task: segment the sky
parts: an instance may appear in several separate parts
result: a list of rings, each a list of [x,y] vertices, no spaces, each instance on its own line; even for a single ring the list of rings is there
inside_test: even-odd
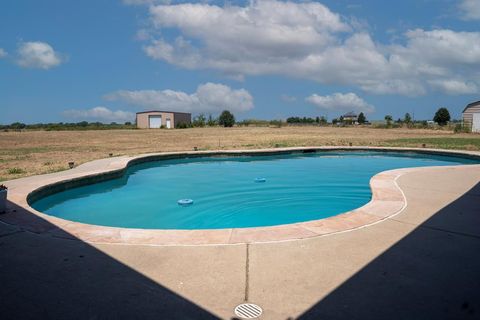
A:
[[[395,1],[373,0],[280,1],[274,0],[240,1],[94,0],[89,1],[59,0],[1,0],[0,5],[0,123],[76,122],[83,121],[120,122],[133,121],[135,112],[158,109],[217,115],[224,109],[232,111],[238,119],[284,119],[291,116],[325,116],[330,120],[350,111],[364,112],[369,120],[383,119],[388,113],[396,119],[408,112],[416,119],[429,120],[439,107],[447,107],[454,118],[459,118],[466,104],[480,99],[480,0],[411,0]]]

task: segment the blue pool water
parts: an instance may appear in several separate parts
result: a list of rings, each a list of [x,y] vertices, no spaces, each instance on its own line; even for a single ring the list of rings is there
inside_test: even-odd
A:
[[[369,202],[371,195],[369,180],[374,174],[391,169],[409,167],[473,164],[479,161],[455,157],[424,155],[408,153],[362,152],[321,152],[312,154],[298,154],[267,156],[211,157],[157,161],[131,166],[122,178],[71,189],[42,198],[32,204],[35,209],[60,218],[97,225],[151,229],[201,229],[234,228],[277,225],[319,219],[339,214],[359,207]],[[181,199],[193,199],[193,205],[181,206],[176,202]],[[261,178],[266,180],[260,183],[255,178]]]

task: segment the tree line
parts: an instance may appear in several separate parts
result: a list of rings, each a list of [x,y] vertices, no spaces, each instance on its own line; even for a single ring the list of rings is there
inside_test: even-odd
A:
[[[213,117],[211,114],[207,116],[203,113],[198,115],[193,118],[191,123],[181,123],[176,126],[178,128],[203,127],[209,126],[210,127],[218,126],[227,127],[232,127],[236,124],[240,126],[259,125],[266,125],[279,127],[285,124],[294,125],[298,124],[317,125],[325,125],[329,123],[325,116],[309,117],[297,117],[299,116],[288,117],[285,121],[281,120],[265,120],[247,119],[236,123],[235,116],[230,111],[225,110],[217,117]],[[19,122],[15,122],[7,125],[0,125],[0,130],[20,130],[24,129],[37,130],[98,130],[121,129],[136,129],[136,124],[131,122],[126,122],[122,124],[114,122],[108,124],[99,122],[92,122],[83,121],[74,123],[47,123],[27,124]],[[410,113],[406,113],[403,118],[398,118],[395,122],[390,114],[384,117],[386,127],[390,127],[402,125],[412,126],[419,123],[428,126],[427,121],[414,121]],[[342,116],[332,119],[331,124],[336,125],[369,124],[365,114],[361,111],[354,122],[351,118],[346,119]],[[450,122],[451,118],[450,114],[447,108],[442,107],[437,110],[432,120],[442,126]]]
[[[122,129],[136,129],[136,125],[131,122],[126,122],[122,124],[114,122],[108,124],[100,122],[94,122],[80,121],[82,122],[70,123],[66,123],[62,122],[56,123],[45,123],[27,124],[19,122],[15,122],[11,124],[5,125],[0,125],[0,130],[11,130],[16,131],[25,129],[32,130],[60,131],[73,130],[99,130]]]

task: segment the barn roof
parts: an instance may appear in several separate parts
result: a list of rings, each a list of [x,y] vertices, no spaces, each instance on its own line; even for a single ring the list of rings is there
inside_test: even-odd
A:
[[[468,104],[462,112],[465,112],[468,108],[476,106],[480,106],[480,101],[475,101],[477,102],[473,102],[469,104]]]

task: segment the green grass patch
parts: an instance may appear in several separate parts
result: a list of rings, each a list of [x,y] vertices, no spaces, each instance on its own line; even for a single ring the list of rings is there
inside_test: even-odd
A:
[[[389,146],[406,147],[422,147],[423,143],[428,148],[453,149],[480,150],[480,136],[476,137],[450,137],[428,138],[406,138],[390,140],[386,140],[385,144]]]
[[[24,170],[20,168],[14,167],[15,168],[11,168],[7,169],[7,173],[12,175],[15,174],[21,174],[25,173],[25,170]]]

